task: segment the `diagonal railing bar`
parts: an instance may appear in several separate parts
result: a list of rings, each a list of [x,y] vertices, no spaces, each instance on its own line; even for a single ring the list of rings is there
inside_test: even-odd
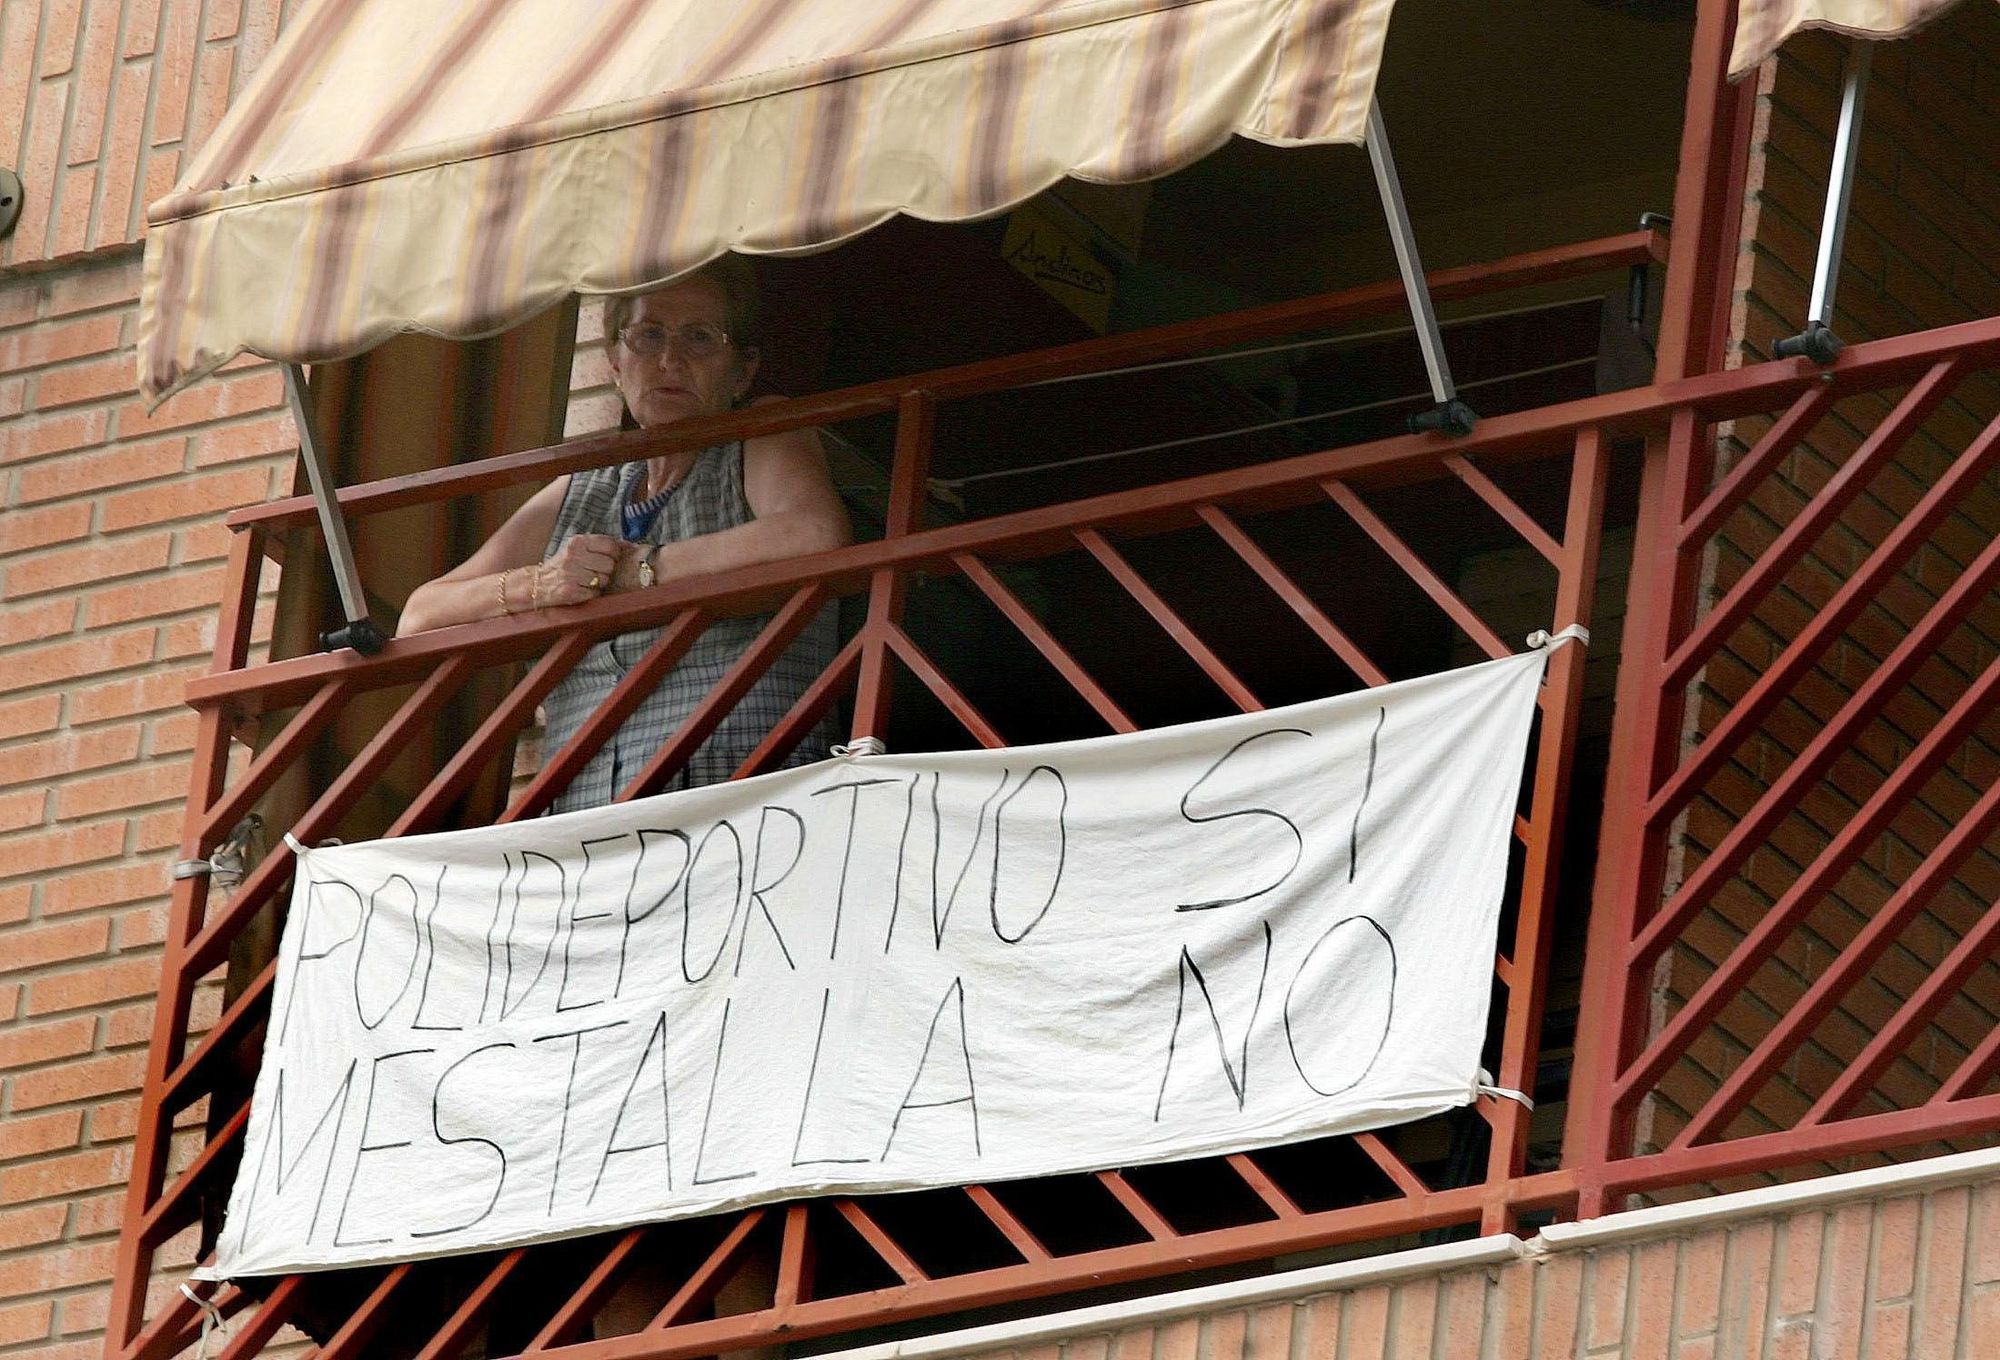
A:
[[[1020,600],[984,561],[972,554],[958,554],[951,560],[968,581],[985,596],[1114,732],[1129,733],[1138,729],[1127,714],[1035,615]]]
[[[1759,557],[1668,657],[1661,683],[1672,688],[1687,682],[1728,636],[1747,619],[1772,586],[1790,570],[1954,389],[1969,367],[1964,355],[1952,355],[1937,363],[1918,381]]]
[[[1513,650],[1361,499],[1353,489],[1339,479],[1322,481],[1322,489],[1413,582],[1490,658],[1499,659],[1513,654]]]
[[[987,1220],[1022,1257],[1024,1261],[1032,1264],[1051,1260],[1051,1254],[1037,1236],[986,1185],[972,1185],[962,1187],[966,1196]]]
[[[863,637],[858,633],[835,656],[832,662],[806,689],[792,707],[734,772],[731,778],[745,778],[764,772],[776,761],[790,754],[812,731],[843,690],[855,682],[863,651]]]
[[[1873,1085],[1899,1053],[1909,1047],[1917,1032],[1955,995],[1978,969],[1992,961],[1994,942],[2000,938],[2000,910],[1990,904],[1980,920],[1928,974],[1885,1025],[1881,1027],[1800,1120],[1800,1125],[1814,1125],[1838,1118]],[[1946,885],[1964,862],[2000,823],[2000,783],[1995,783],[1925,858],[1878,915],[1908,915]],[[1989,676],[2000,676],[2000,662],[1988,667]]]
[[[1149,1200],[1130,1184],[1121,1172],[1114,1170],[1096,1172],[1096,1178],[1117,1200],[1147,1234],[1156,1241],[1170,1241],[1181,1236]]]
[[[1657,1078],[1678,1055],[1680,1049],[1729,1002],[1755,969],[1777,950],[1801,918],[1821,899],[1988,715],[2000,690],[2000,667],[1989,667],[1856,811],[1775,903],[1659,1032],[1614,1088],[1621,1097]]]
[[[469,655],[459,653],[430,674],[356,754],[289,831],[298,840],[310,844],[330,833],[341,817],[469,679],[475,665]],[[292,874],[294,857],[289,846],[280,841],[246,879],[236,893],[190,943],[182,967],[183,975],[192,980],[222,962],[230,941]]]
[[[887,644],[894,653],[940,702],[977,742],[989,749],[1007,745],[1006,741],[984,716],[918,645],[897,625],[885,625]]]
[[[813,1244],[809,1233],[810,1207],[805,1201],[796,1201],[786,1206],[773,1297],[773,1309],[780,1312],[792,1308],[809,1297],[812,1284],[813,1266]]]
[[[520,1270],[527,1256],[527,1249],[518,1247],[501,1253],[475,1286],[469,1290],[444,1323],[439,1327],[412,1360],[449,1360],[471,1341],[502,1290]]]
[[[1563,564],[1562,544],[1470,459],[1458,454],[1450,454],[1443,459],[1444,465],[1469,489],[1515,531],[1550,564],[1560,568]]]
[[[292,767],[312,741],[340,712],[359,690],[348,678],[336,677],[327,681],[265,746],[247,768],[202,819],[202,834],[204,841],[220,842],[284,772]]]
[[[1960,1101],[1984,1087],[2000,1068],[2000,1027],[1996,1027],[1976,1046],[1932,1095],[1925,1105],[1932,1107]]]
[[[1787,643],[1783,652],[1732,706],[1651,800],[1648,814],[1656,820],[1676,812],[1697,788],[1708,781],[1772,706],[1782,700],[1818,657],[1893,579],[1908,558],[1956,508],[1961,496],[1973,493],[1988,470],[2000,459],[2000,419],[1994,420],[1883,539],[1864,563]]]
[[[1298,1218],[1303,1212],[1295,1201],[1246,1153],[1234,1153],[1224,1159],[1238,1177],[1278,1219]]]
[[[412,1263],[406,1262],[391,1266],[341,1326],[316,1352],[314,1360],[343,1360],[363,1354],[387,1320],[391,1302],[416,1270]]]
[[[931,1278],[858,1202],[848,1197],[834,1201],[834,1209],[856,1232],[876,1255],[906,1284],[916,1284]]]
[[[726,1273],[736,1266],[747,1249],[750,1237],[766,1216],[766,1209],[756,1208],[744,1212],[649,1323],[646,1331],[658,1331],[682,1322],[693,1310],[709,1303],[726,1281]]]
[[[165,1111],[176,1112],[206,1093],[198,1089],[198,1081],[215,1061],[246,1036],[269,1003],[274,985],[276,968],[275,960],[265,965],[247,988],[229,1005],[218,1019],[163,1081],[159,1099]]]
[[[1073,536],[1241,711],[1261,711],[1265,706],[1163,598],[1095,528],[1078,529]]]
[[[1646,965],[1677,936],[1725,880],[1792,810],[1804,793],[1849,746],[1862,727],[1893,697],[1967,614],[1987,597],[2000,574],[2000,539],[1996,539],[1933,605],[1876,670],[1769,786],[1635,937],[1628,950],[1628,960],[1635,969]]]
[[[1564,812],[1569,803],[1588,658],[1582,646],[1558,646],[1549,659],[1540,698],[1542,712],[1532,765],[1529,820],[1535,832],[1524,840],[1513,944],[1503,958],[1507,991],[1498,1068],[1498,1086],[1530,1092],[1535,1084],[1550,959],[1553,953],[1563,847]],[[1553,627],[1588,626],[1593,611],[1609,465],[1609,452],[1598,430],[1579,432],[1571,464],[1563,539],[1553,560],[1558,572]],[[1503,1183],[1526,1168],[1531,1111],[1510,1099],[1479,1106],[1492,1126],[1486,1180]],[[1495,1202],[1488,1206],[1482,1228],[1490,1234],[1513,1229],[1507,1206]]]
[[[1786,937],[1981,722],[2000,693],[2000,665],[1991,666],[1873,794],[1836,837],[1761,918],[1655,1041],[1657,1047],[1672,1037],[1676,1047],[1692,1039],[1695,1026],[1704,1026],[1734,997],[1747,975],[1778,949]],[[1690,1146],[1729,1121],[1785,1060],[1793,1046],[1804,1039],[1891,942],[1928,897],[1922,869],[1870,914],[1870,919],[1743,1060],[1668,1146]],[[1966,824],[1962,821],[1945,840],[1946,846],[1964,834]],[[1654,1075],[1665,1068],[1656,1060]],[[1853,1078],[1852,1065],[1842,1081]]]
[[[536,708],[585,655],[592,644],[587,637],[571,633],[550,649],[508,692],[384,833],[385,838],[399,837],[427,829],[441,812],[465,792],[482,769],[534,718]]]
[[[1820,384],[1803,391],[1744,456],[1730,469],[1701,503],[1677,528],[1676,541],[1681,550],[1701,545],[1818,423],[1836,396],[1832,384]]]
[[[615,685],[563,747],[545,760],[544,766],[495,821],[500,825],[542,815],[697,641],[707,624],[707,617],[699,607],[687,607],[674,616],[653,646]]]
[[[1366,1131],[1353,1135],[1353,1141],[1392,1182],[1403,1195],[1410,1198],[1421,1198],[1433,1192],[1415,1173],[1377,1134]]]
[[[138,1235],[146,1245],[155,1247],[191,1222],[201,1209],[197,1194],[224,1159],[233,1154],[245,1131],[250,1115],[250,1103],[246,1098],[227,1121],[205,1144],[196,1157],[174,1180],[140,1220]]]
[[[1198,505],[1195,513],[1367,687],[1389,683],[1389,678],[1343,630],[1333,623],[1272,557],[1217,504]]]
[[[648,1233],[642,1226],[618,1234],[596,1264],[523,1348],[521,1355],[536,1354],[573,1339],[577,1331],[607,1302],[635,1261],[638,1250]]]
[[[153,1317],[127,1347],[121,1350],[106,1346],[106,1357],[152,1354],[176,1355],[187,1348],[191,1328],[198,1337],[202,1309],[184,1293],[176,1289],[167,1299],[160,1313]],[[241,1290],[229,1290],[225,1287],[205,1296],[226,1317],[241,1309],[247,1301]],[[224,1292],[235,1294],[234,1309],[225,1309],[221,1297]],[[189,1287],[199,1293],[204,1286],[192,1283]],[[212,1262],[211,1256],[204,1259],[203,1264]]]
[[[864,649],[857,678],[851,738],[886,738],[891,689],[890,655],[885,628],[902,623],[910,581],[909,573],[887,565],[870,573]],[[928,391],[918,390],[904,394],[897,403],[896,440],[883,528],[884,540],[901,540],[921,529],[937,415],[936,402]]]
[[[622,802],[652,794],[673,779],[767,670],[812,620],[829,596],[823,587],[811,584],[800,590],[776,613],[738,659],[681,722],[670,737],[632,780],[613,799]]]
[[[244,1360],[258,1353],[292,1318],[302,1300],[308,1278],[295,1275],[282,1278],[260,1307],[246,1316],[241,1326],[219,1353],[216,1360]]]

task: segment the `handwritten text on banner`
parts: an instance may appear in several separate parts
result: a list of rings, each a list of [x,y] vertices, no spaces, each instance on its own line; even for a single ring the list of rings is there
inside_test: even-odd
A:
[[[211,1275],[254,1275],[467,1251],[813,1193],[905,1189],[1164,1161],[1401,1122],[1468,1102],[1479,1062],[1510,831],[1544,654],[1533,653],[1328,700],[1152,732],[1043,747],[835,760],[747,781],[525,823],[315,850],[305,856],[281,945],[279,980],[241,1166]]]

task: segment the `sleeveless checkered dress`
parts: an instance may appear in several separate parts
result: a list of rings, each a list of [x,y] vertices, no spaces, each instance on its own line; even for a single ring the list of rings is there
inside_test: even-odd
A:
[[[756,638],[770,618],[766,615],[721,620],[711,625],[551,806],[557,812],[606,804],[629,783]],[[662,792],[725,781],[832,660],[836,644],[836,611],[828,605],[767,670]],[[655,545],[717,532],[753,519],[743,488],[742,443],[734,442],[704,450],[656,517],[645,541]],[[661,628],[626,633],[593,646],[545,700],[546,748],[551,754],[567,742],[623,676],[660,639]],[[551,554],[568,538],[585,532],[622,537],[622,508],[644,488],[644,461],[572,474],[544,555]],[[829,743],[838,739],[830,722],[824,722],[788,757],[787,766],[825,758]]]

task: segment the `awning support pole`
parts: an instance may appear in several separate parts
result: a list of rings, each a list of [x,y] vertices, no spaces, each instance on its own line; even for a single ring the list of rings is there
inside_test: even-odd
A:
[[[1435,402],[1434,408],[1411,416],[1410,427],[1413,432],[1433,430],[1455,435],[1469,434],[1478,417],[1457,395],[1394,161],[1378,100],[1370,102],[1366,143]]]
[[[1834,301],[1858,159],[1872,46],[1869,41],[1857,40],[1851,43],[1844,73],[1843,88],[1806,327],[1799,335],[1780,340],[1773,347],[1777,358],[1805,356],[1823,365],[1831,363],[1844,346],[1832,329]]]
[[[364,654],[374,655],[383,648],[386,638],[368,616],[368,608],[343,513],[338,505],[332,473],[318,444],[312,416],[311,400],[302,368],[296,364],[284,365],[286,394],[298,436],[301,457],[305,465],[346,622],[343,626],[321,634],[320,644],[327,652],[348,646]]]

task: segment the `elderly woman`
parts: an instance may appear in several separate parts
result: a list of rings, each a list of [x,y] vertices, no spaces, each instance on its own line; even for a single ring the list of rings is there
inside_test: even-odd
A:
[[[398,634],[574,604],[598,595],[841,546],[850,540],[849,526],[813,432],[797,430],[573,474],[542,488],[462,565],[414,590],[401,615]],[[605,312],[610,364],[628,411],[641,427],[655,428],[741,404],[758,368],[756,286],[746,261],[731,255],[657,292],[610,300]],[[767,619],[748,616],[714,622],[554,804],[557,811],[607,803],[636,774],[751,643]],[[675,789],[727,779],[832,659],[835,620],[827,610],[774,662],[676,777]],[[600,641],[550,694],[546,704],[549,749],[564,743],[660,635],[655,628]],[[793,764],[819,757],[823,743],[808,739],[793,756]]]

